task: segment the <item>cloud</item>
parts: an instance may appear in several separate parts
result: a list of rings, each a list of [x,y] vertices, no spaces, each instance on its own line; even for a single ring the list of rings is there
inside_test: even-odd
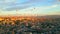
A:
[[[9,7],[2,10],[5,11],[11,11],[18,10],[25,9],[31,6],[29,5],[25,6],[19,6]]]
[[[38,7],[35,9],[39,10],[37,9],[42,10],[43,10],[55,8],[60,6],[60,5],[50,5],[52,6],[46,6]]]
[[[60,5],[54,5],[47,7],[47,9],[55,8],[59,6]]]
[[[40,15],[38,16],[47,15],[54,15],[58,14],[56,15],[60,14],[60,12],[56,11],[51,11],[53,10],[48,11],[44,11],[46,10],[58,7],[59,6],[60,6],[60,5],[51,5],[52,6],[48,6],[36,7],[30,7],[20,10],[19,9],[16,13],[15,9],[16,8],[12,9],[10,7],[9,11],[11,9],[11,11],[7,12],[7,9],[6,12],[4,12],[0,13],[2,15],[14,15],[14,16],[18,15],[22,16],[20,15],[25,16],[35,16]],[[18,8],[20,8],[19,6]],[[12,10],[13,10],[13,11],[12,12]],[[60,10],[59,9],[59,11],[60,11]]]
[[[6,11],[10,10],[8,11],[15,10],[17,9],[15,8],[22,9],[24,7],[25,8],[26,6],[26,8],[30,5],[26,5],[27,3],[26,4],[24,3],[22,4],[18,2],[19,3],[15,3],[18,1],[15,2],[15,0],[0,0],[0,9],[2,10],[6,10]],[[16,6],[19,5],[21,6]],[[23,7],[23,5],[24,5],[24,6]]]
[[[40,2],[44,2],[43,3],[47,1],[49,0],[26,0],[27,1],[23,0],[7,0],[3,1],[5,0],[0,0],[0,9],[6,11],[12,11],[18,9],[19,10],[28,8],[36,5],[36,2],[38,5],[38,2],[40,6]],[[51,7],[47,7],[46,9],[56,7],[58,5],[55,5]],[[52,2],[52,0],[50,0],[48,1]],[[53,1],[54,1],[55,0],[53,0]]]
[[[11,2],[16,2],[18,0],[0,0],[2,2],[8,3]]]
[[[17,7],[18,10],[26,8],[33,6],[31,5],[39,2],[42,0],[30,0],[23,2],[22,1],[24,0],[0,0],[1,1],[0,5],[0,9],[6,11],[4,10],[9,11],[16,10]]]
[[[60,0],[56,0],[59,2],[60,2]]]

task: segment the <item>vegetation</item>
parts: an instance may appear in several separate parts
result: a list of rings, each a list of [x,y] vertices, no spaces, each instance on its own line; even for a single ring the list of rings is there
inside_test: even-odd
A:
[[[0,23],[0,34],[31,34],[29,33],[36,34],[60,34],[60,18],[53,18],[55,19],[51,18],[44,19],[46,18],[42,19],[38,19],[34,21],[25,19],[19,20],[8,20],[4,19],[6,20],[1,20]]]

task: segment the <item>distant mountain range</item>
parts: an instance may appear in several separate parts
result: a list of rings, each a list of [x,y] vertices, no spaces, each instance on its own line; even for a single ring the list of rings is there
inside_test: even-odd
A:
[[[30,17],[41,18],[60,18],[60,15],[46,15],[44,16],[0,16],[1,17]]]
[[[44,16],[38,16],[38,18],[60,18],[60,15],[46,15]]]

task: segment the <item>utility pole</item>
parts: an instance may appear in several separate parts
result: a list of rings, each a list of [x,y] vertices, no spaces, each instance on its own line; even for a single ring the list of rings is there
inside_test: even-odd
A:
[[[34,10],[32,11],[37,12],[37,9],[35,8],[32,9]],[[38,14],[34,14],[34,16],[38,16]]]
[[[18,15],[18,7],[16,7],[16,15]],[[15,0],[14,5],[17,6],[16,4],[16,0]]]
[[[16,15],[18,15],[18,9],[16,7]]]

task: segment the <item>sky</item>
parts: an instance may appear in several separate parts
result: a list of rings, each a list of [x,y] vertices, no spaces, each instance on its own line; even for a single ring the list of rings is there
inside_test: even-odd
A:
[[[39,15],[37,16],[48,15],[60,15],[60,0],[0,0],[0,16],[12,16],[10,15],[15,16],[36,16]]]

